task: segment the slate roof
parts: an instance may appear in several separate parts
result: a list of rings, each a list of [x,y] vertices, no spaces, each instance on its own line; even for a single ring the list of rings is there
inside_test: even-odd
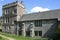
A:
[[[28,14],[24,14],[20,19],[20,21],[24,21],[35,20],[46,19],[50,19],[57,18],[60,22],[60,9],[56,9],[58,10],[53,10],[42,12],[37,12]]]

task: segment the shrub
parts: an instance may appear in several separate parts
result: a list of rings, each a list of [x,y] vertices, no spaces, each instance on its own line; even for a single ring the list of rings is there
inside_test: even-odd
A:
[[[2,29],[0,29],[0,32],[2,32]]]

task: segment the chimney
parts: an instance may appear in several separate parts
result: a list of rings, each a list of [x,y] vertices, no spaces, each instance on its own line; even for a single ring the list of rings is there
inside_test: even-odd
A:
[[[22,0],[21,3],[22,4],[24,4]]]
[[[18,2],[18,0],[15,1]]]

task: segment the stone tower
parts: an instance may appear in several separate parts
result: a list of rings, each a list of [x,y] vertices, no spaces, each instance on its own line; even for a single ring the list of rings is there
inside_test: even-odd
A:
[[[19,21],[20,17],[24,14],[25,14],[26,11],[24,6],[23,2],[19,2],[18,1],[11,3],[4,5],[3,5],[2,9],[3,13],[2,11],[3,20],[2,31],[8,33],[16,34],[16,28],[14,22],[15,21]]]

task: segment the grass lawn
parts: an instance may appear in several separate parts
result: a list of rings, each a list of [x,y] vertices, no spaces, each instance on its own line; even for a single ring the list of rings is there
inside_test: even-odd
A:
[[[0,40],[8,40],[8,39],[1,37],[0,36]]]
[[[13,38],[16,40],[49,40],[46,38],[42,38],[36,39],[32,37],[26,37],[14,35],[5,33],[0,32],[0,34],[8,37]]]

